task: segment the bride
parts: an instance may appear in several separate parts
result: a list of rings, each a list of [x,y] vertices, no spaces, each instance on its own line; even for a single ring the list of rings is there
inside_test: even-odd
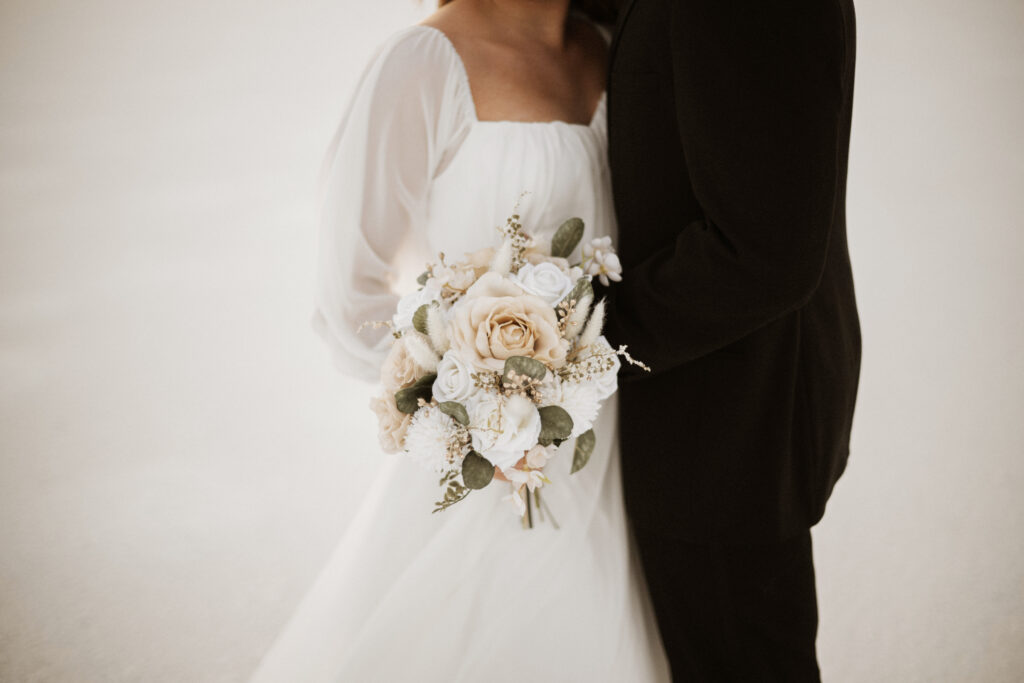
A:
[[[526,231],[548,236],[568,215],[584,218],[589,238],[615,234],[607,165],[604,84],[608,33],[564,0],[458,0],[446,3],[423,23],[398,32],[380,47],[363,75],[330,152],[315,326],[327,343],[340,370],[374,382],[390,342],[386,330],[357,330],[364,321],[388,319],[396,306],[399,252],[410,252],[419,266],[443,252],[455,256],[497,243],[496,231],[516,205]],[[440,492],[436,478],[402,457],[380,454],[384,464],[329,564],[257,670],[253,680],[274,682],[533,681],[665,681],[670,675],[633,551],[621,493],[615,398],[611,397],[594,427],[598,444],[586,468],[570,476],[572,441],[564,445],[545,470],[555,484],[544,489],[549,519],[524,530],[499,481],[438,515],[429,511]]]

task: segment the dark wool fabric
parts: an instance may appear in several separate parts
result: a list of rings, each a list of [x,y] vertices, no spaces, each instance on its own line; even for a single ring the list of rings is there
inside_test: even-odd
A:
[[[860,331],[846,237],[845,192],[853,88],[855,35],[853,5],[847,0],[796,0],[765,2],[714,0],[626,0],[613,42],[609,78],[609,155],[625,281],[597,291],[610,300],[605,336],[653,368],[650,376],[626,367],[619,396],[624,491],[634,526],[691,541],[761,541],[794,537],[817,522],[846,463],[860,364]]]

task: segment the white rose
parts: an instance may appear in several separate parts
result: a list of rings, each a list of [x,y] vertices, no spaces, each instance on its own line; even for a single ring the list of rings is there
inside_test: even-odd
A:
[[[465,362],[456,352],[449,350],[443,356],[437,367],[437,378],[433,385],[433,395],[439,402],[452,401],[459,402],[468,410],[478,402],[482,390],[474,384],[471,375],[474,369],[470,364]]]
[[[472,409],[470,430],[474,449],[496,466],[504,470],[512,467],[523,457],[525,452],[536,444],[541,430],[540,415],[535,405],[529,400],[521,396],[515,395],[503,400],[497,397],[485,397]]]
[[[393,317],[393,323],[397,329],[411,328],[413,316],[418,308],[422,305],[430,303],[440,298],[440,286],[434,282],[428,281],[427,285],[421,289],[404,296],[399,300],[396,312]]]
[[[529,263],[522,266],[517,273],[511,276],[519,285],[526,292],[537,296],[553,306],[563,299],[573,289],[574,281],[555,264],[548,262],[535,264]]]

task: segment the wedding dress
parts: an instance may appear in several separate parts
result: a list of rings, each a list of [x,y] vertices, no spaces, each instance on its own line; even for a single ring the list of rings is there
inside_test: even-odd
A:
[[[564,444],[545,470],[553,483],[544,488],[544,500],[559,528],[549,519],[525,530],[507,496],[509,485],[496,481],[442,513],[430,514],[441,494],[438,478],[401,455],[379,455],[384,464],[330,562],[256,672],[253,681],[278,683],[330,681],[607,682],[639,683],[668,680],[667,666],[630,540],[621,492],[615,399],[610,398],[595,426],[597,446],[584,470],[570,475],[572,441]],[[395,307],[396,262],[404,248],[419,266],[443,252],[457,259],[465,252],[500,244],[497,230],[517,205],[525,231],[550,235],[566,217],[581,216],[587,227],[586,238],[614,234],[615,226],[606,161],[605,103],[603,95],[590,123],[478,121],[465,68],[445,33],[418,25],[394,35],[378,51],[360,82],[329,156],[315,327],[330,347],[336,364],[344,372],[375,381],[389,342],[387,330],[357,330],[364,321],[389,319]]]

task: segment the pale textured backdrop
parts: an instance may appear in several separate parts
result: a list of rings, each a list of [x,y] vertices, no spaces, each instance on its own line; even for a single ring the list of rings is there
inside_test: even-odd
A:
[[[229,681],[244,680],[330,552],[376,458],[365,390],[336,376],[308,326],[315,247],[315,180],[319,162],[360,66],[377,40],[424,13],[412,0],[328,1],[1,0],[0,9],[0,679],[6,681]],[[863,376],[850,468],[816,537],[822,620],[819,654],[829,681],[1015,681],[1024,678],[1024,419],[1022,229],[1024,170],[1018,127],[1024,116],[1024,4],[1017,0],[862,0],[850,198],[851,245],[865,335]]]

